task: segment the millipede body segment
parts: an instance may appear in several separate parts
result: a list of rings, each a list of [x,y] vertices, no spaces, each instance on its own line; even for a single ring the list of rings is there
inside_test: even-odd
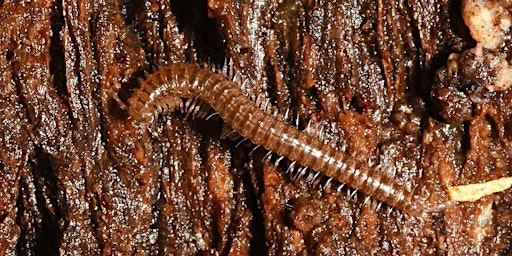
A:
[[[424,212],[430,211],[424,199],[415,195],[388,175],[379,172],[377,166],[372,167],[361,161],[356,160],[347,153],[336,149],[317,138],[286,123],[272,115],[266,113],[247,98],[237,84],[231,81],[224,75],[194,64],[179,63],[162,67],[156,72],[148,76],[142,83],[140,87],[128,101],[128,111],[130,116],[136,120],[151,122],[161,113],[167,113],[173,111],[182,104],[182,98],[198,98],[209,104],[233,129],[254,143],[291,160],[303,166],[346,184],[411,216],[419,216]]]

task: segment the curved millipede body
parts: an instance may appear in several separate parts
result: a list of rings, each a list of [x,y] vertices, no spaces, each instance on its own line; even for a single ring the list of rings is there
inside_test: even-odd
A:
[[[384,202],[412,216],[419,216],[424,212],[433,211],[426,205],[426,200],[416,196],[402,185],[395,182],[393,178],[378,171],[378,168],[369,166],[364,162],[356,160],[345,152],[339,151],[315,137],[290,125],[271,115],[266,113],[246,97],[237,84],[229,80],[225,75],[216,73],[207,68],[202,68],[197,65],[180,63],[162,67],[155,73],[150,75],[144,80],[139,88],[128,101],[128,107],[129,115],[134,119],[152,122],[159,113],[173,111],[182,104],[182,98],[198,98],[209,104],[232,128],[254,143],[324,175],[346,184],[376,199]]]

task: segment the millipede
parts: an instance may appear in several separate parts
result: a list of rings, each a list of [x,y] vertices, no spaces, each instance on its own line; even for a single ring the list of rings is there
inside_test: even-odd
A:
[[[194,100],[199,99],[214,109],[231,128],[247,139],[251,140],[255,145],[260,146],[306,168],[313,170],[329,178],[345,184],[410,216],[418,217],[425,213],[437,211],[441,206],[435,207],[427,203],[426,198],[416,195],[394,180],[391,176],[379,171],[378,167],[356,159],[346,152],[333,147],[305,131],[299,129],[272,115],[267,113],[246,97],[239,85],[232,81],[224,74],[215,72],[208,68],[201,67],[197,64],[175,63],[159,68],[145,79],[140,81],[140,86],[128,100],[128,115],[136,121],[152,122],[159,114],[172,112],[182,106],[184,99]]]

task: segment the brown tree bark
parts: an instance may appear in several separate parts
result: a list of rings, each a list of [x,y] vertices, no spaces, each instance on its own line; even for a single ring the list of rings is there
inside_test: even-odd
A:
[[[157,255],[433,255],[506,255],[512,253],[512,195],[509,189],[470,203],[458,203],[425,219],[410,218],[370,198],[349,188],[331,189],[324,178],[308,183],[308,172],[298,177],[285,172],[291,163],[285,159],[278,166],[264,157],[266,151],[251,143],[225,138],[227,124],[220,119],[187,119],[179,112],[163,115],[146,127],[129,118],[124,104],[139,84],[136,80],[168,63],[187,62],[227,68],[249,85],[245,90],[255,100],[268,100],[278,115],[293,114],[286,120],[303,130],[310,122],[323,139],[362,160],[383,163],[398,182],[437,203],[447,201],[446,186],[478,183],[511,175],[512,90],[491,92],[483,87],[483,69],[472,56],[476,45],[462,19],[460,2],[444,0],[427,1],[253,0],[164,1],[160,0],[108,1],[15,1],[0,1],[0,213],[0,255],[60,254],[65,255]],[[505,31],[503,43],[490,52],[512,63],[512,31]],[[455,67],[449,53],[460,53]]]

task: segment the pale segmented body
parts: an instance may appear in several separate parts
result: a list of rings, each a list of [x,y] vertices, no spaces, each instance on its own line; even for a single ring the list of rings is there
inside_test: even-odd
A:
[[[302,131],[263,111],[247,98],[237,85],[228,79],[225,75],[216,73],[206,68],[202,68],[194,64],[172,64],[160,68],[156,73],[149,75],[147,79],[142,82],[141,86],[128,101],[130,116],[137,120],[145,120],[151,122],[160,113],[175,110],[181,103],[183,98],[198,98],[207,103],[235,130],[258,145],[333,179],[346,184],[370,196],[413,216],[419,216],[422,212],[430,210],[426,205],[424,200],[415,196],[402,185],[363,162],[356,160],[345,152],[339,151],[306,132]]]

